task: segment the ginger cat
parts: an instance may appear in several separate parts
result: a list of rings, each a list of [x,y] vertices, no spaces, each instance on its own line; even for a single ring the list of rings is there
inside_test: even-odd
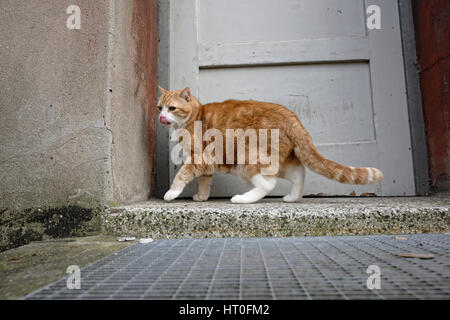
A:
[[[269,137],[267,151],[271,155],[277,151],[278,163],[269,175],[263,171],[268,168],[267,163],[255,162],[240,162],[226,163],[224,154],[223,160],[211,164],[201,158],[201,162],[185,163],[178,172],[170,188],[164,196],[165,201],[172,201],[181,194],[185,186],[193,179],[198,177],[198,193],[192,198],[196,201],[206,201],[209,196],[212,176],[215,172],[232,173],[236,175],[253,185],[253,189],[241,195],[236,195],[231,198],[232,203],[253,203],[260,200],[275,188],[276,182],[276,177],[287,179],[292,183],[292,190],[282,199],[287,202],[294,202],[302,199],[305,174],[305,167],[330,179],[349,184],[368,184],[378,182],[383,179],[383,173],[377,168],[358,168],[342,165],[327,159],[319,153],[314,145],[310,135],[303,126],[296,114],[281,105],[265,102],[229,100],[219,103],[211,103],[203,105],[192,95],[189,88],[176,91],[168,91],[160,87],[162,94],[158,103],[159,118],[161,123],[178,128],[183,128],[195,139],[194,135],[195,123],[201,123],[202,130],[215,129],[215,133],[222,133],[224,137],[227,129],[259,130],[278,129],[278,142],[274,148],[270,143],[275,140]],[[196,152],[204,152],[206,145],[203,141],[200,146],[201,150],[196,150],[190,145],[183,145],[187,154],[194,157]],[[231,152],[232,159],[237,159],[238,145],[234,146],[234,136]],[[245,153],[247,157],[253,150],[245,143]],[[227,142],[223,139],[224,150]],[[250,137],[245,137],[245,141],[249,141]],[[261,136],[258,144],[262,143]]]

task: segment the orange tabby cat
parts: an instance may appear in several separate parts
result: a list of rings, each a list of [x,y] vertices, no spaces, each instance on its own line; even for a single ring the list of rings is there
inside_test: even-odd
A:
[[[311,137],[302,124],[295,113],[278,104],[265,102],[229,100],[219,103],[200,104],[198,100],[191,95],[189,88],[176,91],[168,91],[160,87],[162,94],[158,103],[159,118],[161,123],[178,128],[184,128],[194,138],[194,123],[200,120],[203,131],[214,128],[224,135],[227,129],[259,130],[278,129],[278,143],[276,148],[271,147],[271,137],[267,141],[268,145],[267,149],[268,153],[278,152],[278,161],[275,172],[266,175],[263,169],[269,166],[260,162],[254,163],[226,163],[226,161],[211,164],[204,161],[192,163],[185,163],[177,173],[169,191],[165,194],[164,199],[170,201],[178,197],[189,182],[198,176],[198,193],[192,198],[196,201],[206,201],[209,196],[212,175],[216,172],[235,174],[253,185],[253,189],[241,195],[236,195],[231,198],[232,203],[252,203],[261,199],[274,189],[277,176],[292,181],[292,191],[282,199],[287,202],[294,202],[302,199],[305,173],[305,166],[313,171],[326,177],[343,183],[356,184],[366,184],[378,182],[383,179],[383,173],[375,168],[357,168],[342,165],[327,159],[319,153],[312,141]],[[188,146],[187,153],[193,156],[196,151],[194,147]],[[253,151],[246,143],[245,150],[247,155]],[[237,144],[232,151],[235,160],[238,148]],[[206,145],[203,141],[200,152],[204,150]],[[223,143],[225,149],[226,138]]]

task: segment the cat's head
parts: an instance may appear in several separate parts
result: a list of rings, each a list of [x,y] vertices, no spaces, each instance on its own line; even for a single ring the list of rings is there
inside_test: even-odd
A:
[[[158,86],[162,93],[157,105],[158,110],[159,114],[159,121],[165,125],[175,125],[179,127],[183,126],[189,119],[192,115],[195,108],[198,107],[198,103],[195,98],[191,95],[190,88],[188,87],[182,90],[173,91],[169,91],[159,86]]]

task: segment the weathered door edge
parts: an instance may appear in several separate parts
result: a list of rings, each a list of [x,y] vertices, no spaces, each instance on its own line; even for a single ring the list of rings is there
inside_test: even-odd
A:
[[[158,15],[158,40],[159,44],[158,49],[158,69],[157,80],[158,84],[165,88],[169,88],[170,78],[170,1],[166,0],[158,0],[157,17]],[[155,152],[156,156],[155,163],[155,186],[153,195],[159,198],[162,198],[165,192],[169,189],[170,183],[170,173],[169,169],[170,165],[169,150],[169,130],[157,121],[156,130],[156,145]]]
[[[174,1],[170,1],[168,9],[169,13],[169,59],[169,90],[176,90],[189,86],[194,97],[199,97],[199,74],[198,41],[199,38],[197,25],[199,10],[199,0],[178,0]],[[183,193],[178,198],[190,197],[190,195],[194,194],[196,189],[196,180],[185,186]],[[169,184],[173,180],[177,172],[181,166],[170,161],[168,162],[169,178]],[[174,141],[168,141],[169,151],[178,143]],[[179,18],[182,16],[192,17],[192,19],[188,22]],[[182,52],[182,59],[177,55]]]
[[[422,105],[422,101],[418,71],[417,66],[417,62],[415,34],[411,0],[399,0],[399,9],[404,65],[407,94],[408,112],[409,116],[411,140],[415,186],[417,195],[427,195],[429,192],[429,172],[427,154],[426,135]]]

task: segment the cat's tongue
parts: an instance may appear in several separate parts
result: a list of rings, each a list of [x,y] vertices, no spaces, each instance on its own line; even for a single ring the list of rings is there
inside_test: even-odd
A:
[[[165,117],[163,116],[160,117],[160,122],[166,125],[170,124],[169,123]]]

